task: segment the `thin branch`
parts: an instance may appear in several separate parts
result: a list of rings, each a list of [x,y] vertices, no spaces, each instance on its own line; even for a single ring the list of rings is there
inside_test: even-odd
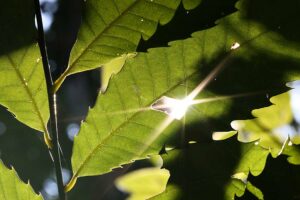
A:
[[[35,12],[37,24],[38,34],[38,41],[42,58],[43,66],[46,80],[48,97],[50,114],[50,133],[52,138],[53,146],[51,150],[50,148],[50,153],[52,154],[56,173],[57,183],[59,195],[60,200],[64,200],[66,199],[64,189],[62,174],[61,160],[59,150],[58,130],[57,123],[56,98],[56,97],[55,93],[52,93],[53,82],[49,64],[48,59],[45,40],[44,34],[43,25],[41,14],[41,9],[39,0],[34,0],[35,8]]]

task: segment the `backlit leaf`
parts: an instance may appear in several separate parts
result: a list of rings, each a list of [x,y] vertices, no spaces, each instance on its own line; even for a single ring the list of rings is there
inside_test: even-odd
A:
[[[233,91],[241,91],[236,89],[241,88],[244,93],[245,87],[256,91],[281,85],[285,82],[299,76],[299,69],[296,58],[300,55],[295,43],[288,40],[277,32],[249,19],[245,18],[245,12],[243,4],[250,1],[242,1],[239,5],[240,11],[220,20],[215,27],[194,33],[191,38],[169,43],[170,47],[150,49],[147,53],[140,53],[132,59],[128,59],[121,72],[112,78],[110,86],[105,94],[100,94],[94,107],[90,110],[86,119],[77,137],[75,137],[72,158],[73,180],[81,176],[97,175],[106,173],[123,164],[130,163],[134,160],[145,158],[149,155],[157,154],[164,146],[167,139],[174,135],[180,125],[180,121],[175,121],[169,126],[165,125],[171,122],[165,113],[151,109],[151,105],[156,102],[164,96],[179,99],[184,97],[196,87],[205,76],[201,73],[214,69],[216,65],[226,67],[227,73],[225,78],[229,78],[225,84],[231,84],[232,88],[219,85],[220,89],[228,88]],[[212,102],[207,106],[203,104],[193,106],[189,109],[185,120],[186,124],[194,122],[198,123],[209,118],[220,118],[231,107],[230,100],[221,97],[222,101]],[[293,60],[288,68],[284,65],[272,62],[275,58],[283,62],[287,59]],[[203,92],[197,98],[214,95],[213,93]],[[264,55],[264,59],[254,59]],[[266,80],[265,74],[272,78]],[[257,74],[258,68],[261,74]]]
[[[119,177],[116,181],[116,186],[122,191],[126,192],[130,194],[130,196],[127,200],[137,200],[148,199],[163,192],[165,190],[167,182],[170,176],[169,172],[165,169],[153,168],[145,168],[143,169],[137,170],[125,175],[120,178]]]
[[[41,200],[43,199],[41,195],[37,195],[34,191],[29,184],[30,183],[26,184],[25,183],[21,181],[16,172],[13,168],[11,169],[6,168],[6,166],[0,160],[0,199],[5,200]]]
[[[270,148],[273,156],[275,157],[279,155],[284,147],[293,143],[298,145],[300,142],[300,138],[299,134],[296,129],[293,128],[293,114],[291,109],[290,96],[290,92],[287,92],[273,97],[269,100],[274,104],[271,106],[259,109],[253,110],[252,113],[255,119],[243,120],[237,120],[232,122],[232,126],[238,133],[238,137],[239,141],[246,142],[257,141],[262,147],[266,148]]]
[[[78,36],[77,40],[71,52],[69,64],[66,70],[56,82],[56,91],[68,75],[96,68],[101,67],[124,54],[135,52],[141,37],[146,40],[150,38],[155,33],[158,23],[163,25],[169,22],[173,16],[181,0],[164,1],[166,0],[87,0],[84,5],[84,14],[81,27]]]
[[[47,122],[49,118],[49,111],[45,78],[43,70],[41,57],[38,44],[36,42],[36,30],[34,24],[34,16],[33,1],[26,0],[22,1],[13,0],[11,1],[4,1],[0,9],[1,16],[0,23],[1,30],[0,35],[0,103],[7,108],[10,112],[14,114],[17,119],[28,126],[39,131],[44,132],[47,136]]]

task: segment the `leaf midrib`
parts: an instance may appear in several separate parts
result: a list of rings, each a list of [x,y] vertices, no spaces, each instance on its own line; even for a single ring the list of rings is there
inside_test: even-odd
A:
[[[103,34],[104,33],[112,27],[119,19],[123,17],[125,13],[126,13],[134,7],[137,3],[141,1],[142,0],[136,0],[136,1],[123,11],[124,12],[119,13],[119,16],[114,19],[114,20],[110,22],[112,23],[106,24],[107,26],[91,41],[81,53],[69,66],[63,74],[62,76],[66,76],[68,73],[74,66],[82,56],[83,55],[84,55],[91,45],[95,43],[95,41],[99,39]]]
[[[73,177],[78,177],[78,175],[81,171],[86,163],[91,159],[93,154],[95,154],[98,149],[108,140],[124,126],[132,119],[137,115],[142,112],[145,112],[143,111],[138,111],[135,113],[121,124],[114,130],[111,131],[109,135],[98,144],[87,157],[79,166],[80,166],[76,172],[74,173]],[[188,76],[187,76],[179,82],[172,87],[170,88],[160,95],[158,97],[154,98],[152,102],[159,99],[160,98],[176,88],[189,79],[198,74],[198,70],[196,70],[193,72]],[[152,104],[150,104],[146,106],[150,106]]]
[[[31,100],[32,103],[40,121],[42,125],[43,131],[46,134],[48,134],[48,131],[46,127],[40,111],[38,108],[36,101],[31,92],[28,86],[28,85],[24,79],[24,78],[18,68],[9,55],[6,55],[11,65],[14,69],[19,79],[20,79],[23,86],[24,87],[27,94]]]

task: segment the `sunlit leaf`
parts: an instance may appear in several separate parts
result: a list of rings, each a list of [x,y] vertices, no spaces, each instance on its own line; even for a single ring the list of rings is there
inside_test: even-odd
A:
[[[178,186],[174,185],[168,184],[168,186],[163,193],[160,194],[156,196],[151,198],[151,200],[177,200],[181,199],[182,195],[181,190]]]
[[[250,182],[248,180],[247,185],[247,190],[251,193],[256,197],[257,197],[258,200],[263,200],[264,198],[264,196],[261,190],[255,186]]]
[[[238,137],[239,141],[246,142],[257,141],[261,146],[266,148],[270,148],[273,156],[275,157],[281,153],[285,145],[298,144],[300,143],[299,138],[300,138],[299,134],[293,126],[293,116],[291,108],[290,98],[290,94],[291,93],[287,92],[271,98],[270,100],[273,104],[271,106],[259,109],[253,110],[252,113],[255,119],[243,120],[237,120],[232,122],[232,127],[238,131]]]
[[[169,171],[165,169],[153,168],[146,168],[135,171],[134,171],[121,177],[116,180],[116,186],[122,191],[126,192],[130,194],[129,200],[137,200],[148,199],[163,192],[165,190],[167,182],[170,176]]]
[[[46,85],[39,48],[36,42],[36,36],[34,24],[34,16],[33,1],[21,1],[14,0],[10,1],[5,1],[0,10],[2,16],[0,20],[1,33],[0,34],[0,103],[7,108],[10,112],[14,114],[17,119],[28,126],[32,128],[47,134],[47,122],[49,118],[49,112]]]
[[[288,145],[284,147],[283,153],[284,155],[288,155],[289,157],[287,159],[289,163],[297,165],[300,165],[300,146],[298,145],[291,145],[293,146]]]
[[[226,89],[234,91],[239,88],[245,93],[245,89],[260,90],[280,85],[293,78],[299,76],[299,67],[295,60],[300,54],[294,43],[281,36],[278,32],[270,30],[260,24],[246,18],[243,9],[219,21],[215,27],[192,34],[192,38],[169,43],[170,47],[150,49],[147,53],[140,53],[132,59],[128,59],[121,72],[112,78],[110,86],[105,94],[100,94],[94,107],[90,109],[87,117],[77,137],[75,137],[72,158],[73,180],[81,176],[97,175],[105,173],[126,163],[130,163],[134,160],[145,158],[149,155],[157,154],[164,146],[166,142],[178,129],[180,122],[175,120],[172,124],[164,112],[151,109],[151,105],[159,100],[164,96],[179,99],[184,97],[196,87],[204,77],[203,73],[213,69],[217,65],[226,68],[230,73],[226,75],[226,84],[231,84],[232,88],[219,85],[222,90]],[[198,123],[208,118],[220,118],[231,106],[230,101],[216,96],[215,100],[223,100],[216,102],[210,102],[208,107],[204,104],[194,105],[187,111],[186,124],[197,121]],[[281,61],[293,59],[288,68],[284,65],[274,62],[275,58]],[[212,96],[215,94],[202,92],[198,98],[208,95]],[[263,55],[265,59],[261,60],[256,57]],[[264,75],[268,75],[271,79],[266,79]],[[259,68],[260,74],[256,73]]]
[[[66,76],[83,71],[89,70],[100,67],[125,54],[135,52],[141,37],[146,40],[150,38],[155,33],[158,23],[163,25],[169,22],[173,16],[181,0],[164,1],[166,0],[87,0],[84,5],[84,14],[81,27],[78,36],[77,40],[71,52],[69,64],[66,70],[56,82],[56,90],[59,88]]]
[[[37,195],[34,191],[29,184],[30,183],[26,184],[25,183],[21,181],[16,172],[13,168],[11,169],[6,168],[6,166],[0,160],[0,199],[7,200],[41,200],[43,199],[41,195]]]
[[[131,58],[135,56],[137,54],[133,53],[130,53],[132,54],[125,54],[120,57],[119,57],[104,65],[101,69],[101,91],[104,92],[106,91],[109,81],[112,75],[119,73],[125,63],[125,62],[127,58]]]

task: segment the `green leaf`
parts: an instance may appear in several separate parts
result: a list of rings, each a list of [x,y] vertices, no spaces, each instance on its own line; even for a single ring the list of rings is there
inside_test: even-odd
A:
[[[235,87],[229,89],[235,89],[247,85],[251,89],[261,89],[265,86],[273,87],[290,79],[292,71],[293,78],[299,74],[299,67],[295,64],[287,68],[283,65],[272,66],[272,70],[268,70],[269,65],[268,58],[294,59],[299,56],[299,49],[295,48],[295,44],[290,42],[275,31],[270,30],[258,23],[245,19],[243,9],[219,21],[217,27],[194,33],[191,38],[184,40],[169,43],[170,47],[151,49],[146,53],[141,53],[132,59],[128,59],[121,72],[112,78],[110,86],[105,94],[100,94],[94,107],[90,109],[87,117],[77,137],[75,137],[72,156],[73,180],[81,176],[97,175],[109,172],[123,164],[152,155],[157,154],[165,144],[167,139],[178,129],[180,122],[175,120],[164,132],[161,127],[167,117],[164,112],[158,112],[150,109],[151,105],[156,102],[164,96],[168,96],[178,99],[182,98],[199,84],[203,76],[200,70],[206,71],[220,61],[223,66],[227,66],[231,73],[226,74]],[[203,104],[193,106],[188,113],[186,120],[186,124],[202,121],[208,118],[221,118],[223,113],[230,108],[230,100],[216,102],[212,102],[208,107]],[[253,67],[257,67],[263,72],[267,74],[273,78],[267,81],[265,77],[258,77],[257,73]],[[258,55],[264,55],[264,60],[260,63],[254,59]],[[239,78],[243,81],[240,85],[233,81]],[[244,63],[255,60],[255,65]],[[244,77],[239,77],[241,72],[246,73]],[[201,92],[202,97],[208,94]],[[231,48],[237,46],[239,42],[239,48]],[[251,82],[244,82],[250,78]],[[256,83],[252,81],[255,76]],[[245,62],[235,63],[242,60]],[[242,88],[244,93],[246,88]]]
[[[263,200],[264,198],[264,196],[261,190],[255,186],[250,182],[248,180],[247,185],[247,190],[251,193],[256,197],[258,198],[256,199]]]
[[[180,188],[175,185],[173,185],[169,184],[167,188],[166,188],[164,192],[156,196],[151,198],[151,200],[169,200],[167,199],[173,200],[177,200],[181,199],[182,196]]]
[[[293,146],[288,145],[284,147],[283,153],[284,155],[288,155],[289,157],[287,159],[289,163],[297,165],[300,165],[300,145],[291,145]]]
[[[122,191],[127,192],[130,194],[129,200],[139,200],[148,199],[163,192],[165,190],[167,182],[170,176],[169,171],[165,169],[153,168],[145,168],[143,169],[137,170],[125,175],[121,177],[116,180],[116,187]]]
[[[265,166],[269,151],[253,143],[239,144],[234,137],[228,140],[211,143],[194,144],[190,145],[185,149],[172,150],[165,155],[163,155],[164,163],[164,167],[170,171],[171,175],[166,191],[168,191],[169,184],[173,188],[175,187],[178,194],[182,195],[180,199],[192,199],[197,196],[200,196],[204,199],[226,199],[230,200],[237,196],[241,197],[244,193],[249,183],[247,179],[250,174],[257,176],[261,174]],[[152,199],[179,199],[178,196],[174,198],[171,193],[167,194],[165,192]]]
[[[0,199],[7,200],[41,200],[43,199],[41,195],[37,195],[33,190],[29,184],[30,183],[26,184],[21,181],[16,172],[13,168],[11,169],[6,168],[6,166],[0,160]]]
[[[291,93],[288,92],[275,96],[270,99],[273,105],[264,108],[253,110],[252,113],[255,118],[247,120],[236,120],[231,123],[232,127],[238,132],[238,140],[244,142],[250,142],[258,140],[259,145],[263,147],[271,150],[273,156],[276,157],[281,154],[284,147],[287,146],[290,140],[290,146],[292,143],[296,144],[300,144],[299,134],[292,134],[289,130],[293,130],[293,116],[291,108],[290,95]]]
[[[150,38],[155,33],[158,23],[163,25],[169,22],[173,16],[181,0],[164,1],[166,0],[90,0],[85,2],[84,14],[81,27],[79,31],[77,40],[71,52],[69,64],[66,70],[56,82],[56,91],[68,75],[101,67],[124,54],[130,53],[135,51],[140,40],[141,36],[146,40]]]
[[[201,0],[183,0],[183,5],[185,9],[190,10],[195,8],[203,1]]]
[[[32,128],[45,133],[47,137],[47,122],[49,118],[49,112],[46,85],[39,48],[39,47],[35,40],[36,36],[34,24],[34,14],[33,1],[21,1],[13,0],[11,1],[5,1],[0,10],[4,17],[1,17],[0,24],[1,29],[0,38],[0,103],[7,108],[10,112],[14,114],[17,119],[28,126]]]
[[[102,67],[101,70],[101,91],[104,92],[105,92],[108,86],[109,81],[112,75],[119,73],[125,63],[126,59],[134,57],[137,54],[133,53],[129,53],[131,54],[125,54],[118,58],[113,60],[107,64]]]

